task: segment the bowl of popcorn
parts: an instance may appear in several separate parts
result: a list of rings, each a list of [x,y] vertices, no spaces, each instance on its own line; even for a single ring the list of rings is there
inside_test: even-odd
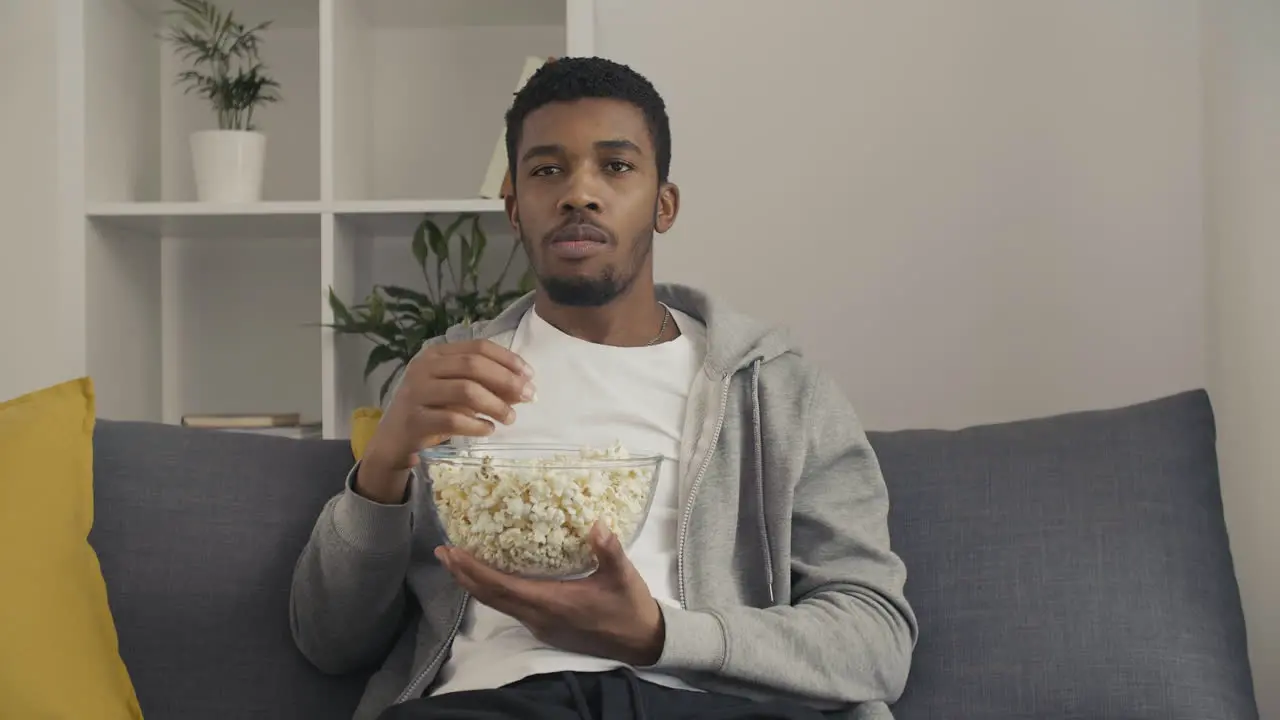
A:
[[[523,577],[569,579],[589,576],[598,566],[587,536],[597,521],[616,536],[627,550],[640,532],[648,515],[663,458],[660,454],[633,454],[617,443],[607,448],[484,442],[465,446],[442,446],[421,451],[420,459],[432,502],[448,545],[461,548],[492,568]]]

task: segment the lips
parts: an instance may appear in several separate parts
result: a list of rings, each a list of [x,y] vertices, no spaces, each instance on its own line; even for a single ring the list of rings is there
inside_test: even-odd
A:
[[[598,227],[587,223],[575,223],[566,226],[554,232],[549,239],[551,244],[572,243],[593,243],[606,244],[609,240],[608,234]]]

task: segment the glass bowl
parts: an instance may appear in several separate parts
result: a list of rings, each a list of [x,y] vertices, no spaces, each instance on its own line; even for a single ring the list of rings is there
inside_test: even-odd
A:
[[[598,566],[587,536],[597,519],[616,535],[626,551],[638,536],[648,516],[663,459],[663,455],[629,453],[619,443],[605,449],[566,445],[481,442],[466,446],[444,445],[419,452],[421,468],[430,490],[430,500],[448,544],[468,551],[478,560],[498,570],[522,577],[572,579],[589,576]]]

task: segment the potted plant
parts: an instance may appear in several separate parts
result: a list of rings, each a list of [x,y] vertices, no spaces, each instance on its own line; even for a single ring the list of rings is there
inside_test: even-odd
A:
[[[178,74],[177,82],[185,87],[185,94],[196,93],[211,104],[218,128],[191,133],[190,142],[197,197],[199,201],[238,203],[260,201],[262,196],[266,136],[256,130],[254,114],[258,107],[279,100],[279,84],[266,73],[266,67],[260,59],[261,33],[270,26],[271,20],[248,27],[236,19],[231,11],[224,12],[208,0],[171,0],[178,7],[165,12],[175,21],[161,37],[172,44],[188,68]]]
[[[502,269],[494,282],[481,286],[481,267],[488,245],[478,214],[462,213],[443,229],[429,217],[424,217],[414,232],[410,247],[423,278],[423,290],[390,285],[375,285],[371,293],[360,303],[348,306],[329,287],[328,300],[334,322],[323,325],[338,333],[361,336],[373,343],[364,368],[364,380],[368,380],[375,370],[389,363],[394,365],[392,373],[382,382],[378,396],[379,405],[384,404],[393,383],[426,340],[443,334],[452,325],[494,318],[512,302],[533,289],[534,277],[531,267],[525,271],[514,289],[507,286],[507,277],[521,244],[513,242]],[[353,442],[368,435],[380,414],[377,408],[365,407],[357,410],[353,418]]]

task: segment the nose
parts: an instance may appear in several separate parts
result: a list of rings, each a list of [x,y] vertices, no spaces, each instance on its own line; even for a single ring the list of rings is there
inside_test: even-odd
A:
[[[568,213],[587,211],[596,213],[601,212],[602,208],[601,198],[598,189],[598,184],[592,173],[585,171],[579,171],[573,173],[570,177],[559,205],[561,212]]]

